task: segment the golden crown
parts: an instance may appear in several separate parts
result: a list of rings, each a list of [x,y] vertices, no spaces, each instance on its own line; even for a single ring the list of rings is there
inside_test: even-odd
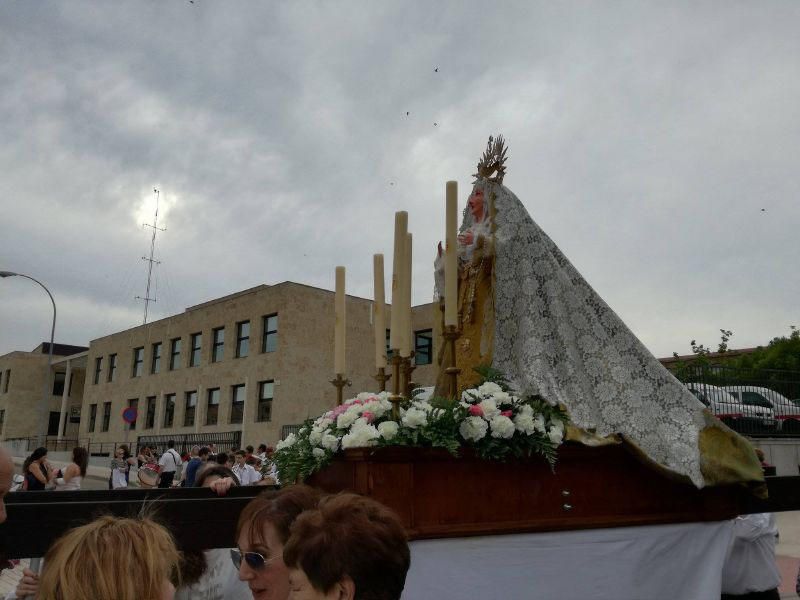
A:
[[[485,150],[477,166],[477,173],[473,175],[475,182],[482,179],[502,184],[503,178],[505,174],[505,162],[507,158],[507,149],[502,135],[498,135],[496,139],[492,136],[490,136]]]

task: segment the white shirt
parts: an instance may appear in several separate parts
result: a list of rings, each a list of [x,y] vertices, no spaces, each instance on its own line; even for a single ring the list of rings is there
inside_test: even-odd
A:
[[[170,448],[160,458],[158,463],[162,468],[162,472],[175,472],[182,462],[180,457],[174,449]],[[170,456],[170,459],[166,458]]]
[[[239,480],[240,485],[244,486],[253,484],[261,479],[261,475],[252,466],[245,463],[241,466],[237,464],[233,466],[232,470]]]
[[[737,595],[770,590],[779,586],[781,581],[780,573],[777,567],[775,556],[775,549],[778,532],[774,516],[771,512],[739,516],[734,521],[734,535],[725,562],[722,573],[722,593]]]

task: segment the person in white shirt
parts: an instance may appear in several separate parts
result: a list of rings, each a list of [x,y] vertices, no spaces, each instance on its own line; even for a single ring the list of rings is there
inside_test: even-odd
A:
[[[747,598],[770,599],[779,600],[780,596],[778,589],[781,579],[775,556],[775,550],[778,534],[775,518],[772,512],[739,516],[735,519],[733,537],[722,572],[722,599]]]
[[[168,450],[159,458],[159,464],[161,467],[161,474],[158,488],[171,488],[177,469],[182,463],[180,455],[174,448],[175,442],[172,440],[168,440]]]
[[[246,454],[242,449],[235,452],[235,463],[232,470],[239,480],[242,486],[251,485],[255,483],[261,479],[261,474],[256,471],[254,467],[246,463]]]

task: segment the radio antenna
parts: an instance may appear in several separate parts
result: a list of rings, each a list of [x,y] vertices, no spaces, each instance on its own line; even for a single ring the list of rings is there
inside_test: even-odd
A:
[[[152,228],[152,234],[149,258],[144,256],[140,258],[148,263],[148,273],[145,297],[136,296],[135,299],[144,301],[144,315],[143,324],[147,323],[149,303],[156,302],[156,297],[150,297],[153,264],[157,265],[161,262],[154,259],[154,252],[156,237],[158,231],[166,231],[166,228],[159,228],[157,224],[158,222],[158,210],[160,191],[154,188],[155,201],[155,212],[153,224],[145,223],[141,226]]]

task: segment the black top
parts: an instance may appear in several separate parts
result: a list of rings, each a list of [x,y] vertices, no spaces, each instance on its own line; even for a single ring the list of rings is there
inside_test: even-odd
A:
[[[25,475],[25,479],[27,482],[27,491],[40,491],[45,489],[45,484],[38,480],[30,471],[31,468],[35,468],[32,463]],[[40,463],[38,463],[38,466],[46,479],[47,475],[45,467]]]

